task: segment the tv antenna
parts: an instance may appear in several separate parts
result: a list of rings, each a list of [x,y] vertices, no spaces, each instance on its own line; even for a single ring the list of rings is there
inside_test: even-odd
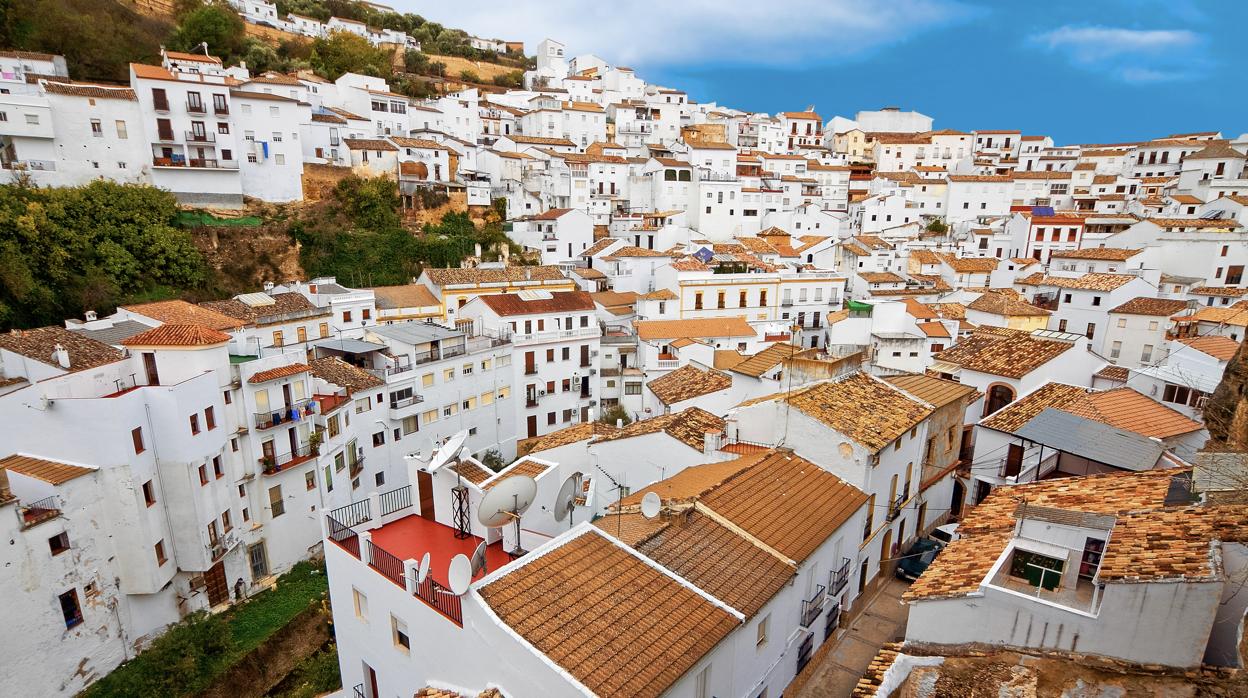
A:
[[[457,596],[463,596],[469,589],[472,579],[472,565],[468,555],[458,554],[450,561],[448,572],[448,582],[450,591]]]
[[[658,494],[654,492],[649,492],[642,498],[641,505],[641,512],[644,517],[648,519],[653,519],[660,513],[662,502]]]
[[[517,475],[501,480],[486,493],[479,506],[478,521],[487,528],[501,528],[510,523],[515,523],[515,548],[507,553],[514,558],[522,556],[527,552],[522,548],[520,538],[520,516],[532,505],[537,493],[537,482],[531,477]]]
[[[582,487],[583,479],[582,473],[576,471],[564,481],[558,493],[553,513],[556,521],[560,522],[565,518],[569,518],[569,527],[571,528],[573,524],[571,515],[575,507],[575,499]]]
[[[452,467],[456,474],[456,485],[451,489],[452,501],[452,522],[455,529],[454,536],[459,539],[465,539],[471,536],[470,506],[467,488],[463,483],[459,467]],[[469,433],[465,430],[460,430],[448,438],[433,454],[427,468],[430,473],[435,472],[454,460],[456,465],[466,457],[467,451],[463,446]]]

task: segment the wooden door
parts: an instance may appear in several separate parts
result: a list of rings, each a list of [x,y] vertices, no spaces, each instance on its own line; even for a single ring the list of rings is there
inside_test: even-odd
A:
[[[536,437],[538,434],[537,415],[529,415],[527,418],[527,437],[530,438]]]
[[[144,368],[148,385],[156,386],[160,384],[155,355],[151,352],[145,352],[142,355]]]
[[[1009,443],[1005,464],[1004,476],[1009,477],[1015,477],[1020,474],[1024,451],[1022,444]]]
[[[369,698],[379,698],[379,692],[376,672],[371,666],[367,666],[369,692]]]
[[[215,606],[229,602],[229,591],[224,569],[224,560],[218,562],[209,569],[205,575],[205,581],[210,605]]]
[[[431,474],[423,471],[418,471],[417,476],[417,484],[419,492],[420,516],[431,521],[435,521],[435,506],[433,492],[433,484]]]

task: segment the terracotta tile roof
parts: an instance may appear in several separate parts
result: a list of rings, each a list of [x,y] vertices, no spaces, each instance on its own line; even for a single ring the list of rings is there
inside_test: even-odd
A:
[[[934,252],[926,249],[915,249],[910,251],[910,259],[924,265],[933,264],[938,264],[941,260],[941,256]]]
[[[461,460],[449,466],[451,470],[472,484],[480,486],[496,474],[471,460]]]
[[[754,377],[758,377],[780,364],[783,360],[801,352],[802,348],[782,343],[774,343],[737,363],[732,367],[731,371]]]
[[[1150,217],[1143,220],[1165,228],[1200,228],[1234,230],[1240,228],[1240,224],[1234,219],[1207,219]]]
[[[478,589],[478,593],[504,623],[598,696],[659,697],[740,624],[737,618],[590,527],[585,532]]]
[[[726,423],[724,419],[697,407],[690,407],[680,412],[657,416],[634,422],[610,433],[601,435],[594,439],[595,444],[609,441],[662,432],[696,450],[702,451],[705,444],[705,434],[710,433],[721,434]]]
[[[1221,361],[1229,361],[1240,347],[1240,343],[1228,337],[1217,335],[1208,335],[1196,337],[1179,339],[1178,341],[1184,345],[1213,357]]]
[[[962,340],[949,349],[934,355],[935,359],[959,365],[964,369],[1013,378],[1020,378],[1043,366],[1075,345],[1068,342],[1035,338],[1024,332],[1012,331],[1002,331],[1003,328],[982,328],[972,336]]]
[[[334,114],[319,112],[311,113],[311,121],[316,122],[342,124],[346,124],[346,119]]]
[[[122,346],[210,346],[228,342],[232,337],[225,333],[199,325],[173,324],[167,323],[132,336],[121,341]]]
[[[813,463],[787,450],[773,451],[742,457],[750,466],[701,495],[700,502],[706,507],[793,561],[802,562],[851,518],[867,500],[866,494]]]
[[[535,478],[549,470],[548,465],[528,457],[523,457],[509,465],[494,476],[481,487],[486,490],[491,489],[499,483],[511,477],[522,476]]]
[[[988,292],[981,295],[968,305],[967,309],[1008,317],[1033,316],[1045,316],[1052,315],[1051,311],[1039,307],[1027,302],[1011,289],[1007,292]]]
[[[0,460],[0,469],[22,474],[54,485],[59,485],[76,478],[96,472],[94,469],[53,460],[22,454],[13,454]]]
[[[732,350],[714,350],[713,368],[724,370],[730,369],[737,364],[744,360],[745,357],[735,349]]]
[[[691,511],[650,520],[635,512],[604,516],[594,522],[600,529],[618,537],[631,547],[708,593],[751,618],[786,585],[795,573],[795,568],[701,512]]]
[[[611,257],[665,257],[669,256],[667,253],[654,250],[627,245],[618,248],[610,252]]]
[[[53,94],[100,99],[118,99],[132,101],[137,99],[133,90],[123,86],[100,85],[88,83],[76,83],[47,81],[43,83],[44,91]]]
[[[960,400],[972,399],[978,394],[974,387],[924,374],[908,374],[887,377],[883,380],[938,408]]]
[[[933,410],[930,406],[915,400],[881,380],[863,373],[854,373],[840,379],[816,383],[796,390],[756,398],[740,403],[742,407],[781,399],[810,417],[856,441],[873,452],[877,452],[929,416]]]
[[[181,300],[170,300],[134,305],[122,306],[122,309],[165,323],[180,324],[196,324],[215,330],[227,331],[244,327],[247,323],[236,318],[215,311],[210,308],[194,304]]]
[[[570,444],[582,441],[589,441],[597,437],[608,435],[616,431],[616,427],[597,421],[580,423],[540,436],[520,440],[517,444],[517,451],[520,456],[553,449]]]
[[[312,369],[307,364],[301,363],[296,363],[254,373],[247,381],[252,384],[256,384],[287,377],[310,371]]]
[[[1107,380],[1119,382],[1126,382],[1129,378],[1129,369],[1125,367],[1109,364],[1104,367],[1095,373],[1094,377],[1103,378]]]
[[[201,303],[202,307],[233,318],[244,321],[243,324],[263,324],[291,313],[302,313],[314,311],[318,308],[301,294],[296,292],[267,294],[274,301],[272,305],[251,306],[235,298],[221,301],[213,301]],[[325,307],[320,314],[329,315],[331,311]]]
[[[327,107],[328,110],[346,119],[350,120],[369,121],[369,119],[337,107]]]
[[[712,369],[702,369],[692,364],[688,364],[651,381],[646,384],[659,400],[667,406],[704,395],[727,389],[732,386],[732,378],[728,374]]]
[[[527,299],[516,293],[493,294],[478,296],[479,300],[484,303],[500,316],[508,316],[555,313],[578,311],[594,311],[595,304],[589,293],[582,291],[553,291],[548,298],[537,298]]]
[[[1133,582],[1166,579],[1180,579],[1193,581],[1221,579],[1223,575],[1219,549],[1212,542],[1248,542],[1248,505],[1228,505],[1224,506],[1194,506],[1156,511],[1128,513],[1118,517],[1113,529],[1110,544],[1106,547],[1097,576],[1101,582]]]
[[[905,279],[896,273],[890,272],[857,272],[857,275],[869,283],[904,283]]]
[[[747,337],[753,337],[758,334],[741,315],[732,317],[706,318],[675,320],[650,320],[640,321],[636,324],[638,337],[644,341],[684,338]]]
[[[53,61],[57,56],[53,54],[38,52],[18,50],[4,50],[0,52],[0,56],[11,58],[16,58],[20,59],[44,61]]]
[[[341,140],[349,150],[361,150],[384,151],[397,152],[398,148],[388,141],[384,139],[344,138]]]
[[[1111,313],[1170,317],[1188,308],[1188,301],[1173,299],[1163,299],[1147,297],[1136,297],[1110,310]]]
[[[570,140],[562,138],[554,138],[530,136],[526,136],[518,134],[510,134],[505,137],[517,144],[530,145],[544,145],[557,146],[574,147],[577,145]]]
[[[1135,249],[1115,248],[1090,248],[1078,250],[1056,251],[1052,253],[1051,258],[1060,258],[1095,260],[1125,261],[1139,254],[1142,250]]]
[[[675,300],[679,297],[674,292],[666,288],[661,288],[642,295],[639,298],[646,300]]]
[[[122,360],[126,357],[121,351],[111,346],[59,326],[50,326],[25,330],[13,330],[0,336],[0,348],[55,367],[61,368],[53,354],[58,344],[69,353],[70,365],[66,372],[74,372],[97,367]]]
[[[901,643],[885,643],[869,663],[867,670],[858,680],[853,690],[851,698],[876,698],[880,689],[883,685],[884,676],[895,662],[902,648]]]
[[[386,385],[386,381],[371,373],[348,363],[335,356],[327,356],[311,361],[310,368],[312,374],[330,383],[347,389],[349,394]]]
[[[1120,287],[1137,278],[1133,275],[1105,273],[1086,273],[1078,277],[1063,277],[1043,275],[1038,273],[1014,281],[1016,285],[1048,286],[1071,289],[1084,290],[1111,291]]]
[[[952,337],[947,328],[940,322],[930,321],[932,322],[920,322],[916,323],[917,327],[926,337],[933,338],[947,338],[951,339]]]
[[[922,600],[960,596],[977,591],[1011,539],[1021,499],[1028,506],[1034,505],[1086,513],[1116,515],[1130,511],[1163,506],[1171,483],[1171,476],[1188,471],[1165,469],[1056,479],[994,488],[985,500],[969,511],[959,525],[960,538],[947,546],[927,570],[903,595],[904,600]]]
[[[210,63],[221,64],[221,59],[213,56],[201,54],[172,51],[166,51],[165,54],[169,59],[180,61]]]
[[[240,99],[255,99],[271,101],[278,101],[294,103],[298,103],[300,100],[281,95],[263,92],[248,91],[237,89],[231,89],[230,93],[233,98]]]
[[[1014,432],[1048,408],[1054,408],[1150,438],[1163,439],[1200,430],[1199,423],[1129,387],[1121,387],[1104,391],[1054,382],[1050,382],[1008,405],[982,421],[980,425],[1001,431]]]
[[[1000,261],[999,259],[991,257],[958,257],[947,254],[939,255],[940,259],[958,273],[966,273],[989,272],[996,270]]]
[[[440,305],[440,301],[424,284],[408,284],[395,286],[376,287],[372,288],[378,309],[394,309],[416,307],[431,307]]]
[[[577,267],[572,269],[572,274],[583,279],[591,280],[606,279],[606,275],[602,272],[593,268],[581,268]]]
[[[623,241],[619,238],[605,237],[595,241],[591,246],[579,254],[580,257],[592,257],[600,253],[615,244]]]
[[[1245,155],[1232,147],[1224,141],[1215,141],[1196,152],[1186,156],[1185,160],[1204,159],[1244,159]]]
[[[437,286],[455,285],[475,285],[504,282],[547,281],[567,279],[557,266],[510,266],[502,268],[475,268],[471,269],[453,268],[427,268],[423,273]]]
[[[1223,325],[1248,326],[1248,302],[1241,301],[1229,307],[1205,307],[1201,308],[1189,318],[1195,321],[1213,323]]]
[[[942,302],[940,303],[926,303],[926,307],[936,313],[938,317],[950,319],[965,319],[967,305],[955,302]]]

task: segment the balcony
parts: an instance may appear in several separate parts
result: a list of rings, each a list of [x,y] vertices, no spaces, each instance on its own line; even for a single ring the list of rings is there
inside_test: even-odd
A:
[[[198,143],[216,143],[215,133],[211,132],[199,132],[191,130],[185,132],[185,139],[187,142]]]
[[[214,105],[213,114],[221,116],[228,116],[230,112],[227,104],[217,104]]]
[[[153,157],[153,167],[187,167],[199,169],[215,169],[238,170],[238,162],[234,160],[202,159],[187,159],[179,154],[169,158],[159,157]]]
[[[805,628],[809,628],[821,613],[826,597],[826,587],[818,584],[816,590],[811,598],[802,601],[801,618],[801,626]]]
[[[353,478],[359,475],[363,471],[365,459],[365,456],[361,455],[357,455],[353,460],[349,459],[348,462],[350,477]]]
[[[597,325],[566,330],[553,330],[512,334],[510,339],[514,342],[531,341],[536,342],[593,337],[601,336],[601,330]]]
[[[413,395],[413,396],[389,402],[389,417],[394,420],[398,420],[413,414],[415,410],[410,409],[424,402],[424,397],[420,395]]]
[[[256,430],[265,430],[285,424],[290,424],[304,421],[316,413],[317,402],[313,400],[297,407],[288,406],[261,412],[254,413],[254,422]]]
[[[848,558],[843,558],[841,567],[834,571],[830,572],[829,585],[831,595],[835,596],[838,595],[845,589],[849,582],[852,561]]]
[[[187,100],[186,107],[187,112],[195,114],[205,114],[207,111],[206,105],[201,101]]]
[[[54,495],[29,503],[19,503],[18,512],[23,530],[60,516],[61,506],[59,496]]]
[[[904,494],[898,494],[892,501],[889,507],[886,519],[891,523],[899,517],[901,513],[903,504],[906,500]]]
[[[295,467],[319,455],[319,448],[313,449],[310,444],[304,443],[293,451],[282,454],[276,454],[272,456],[262,456],[259,460],[265,475],[273,475]]]
[[[791,298],[786,298],[781,301],[781,307],[791,307],[795,304]]]

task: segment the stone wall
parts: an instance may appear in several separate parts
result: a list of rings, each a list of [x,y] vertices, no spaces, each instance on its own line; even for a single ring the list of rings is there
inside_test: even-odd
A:
[[[1210,435],[1210,441],[1225,445],[1233,450],[1248,450],[1248,353],[1245,349],[1245,345],[1241,343],[1240,348],[1228,364],[1221,382],[1204,410],[1204,419]]]

